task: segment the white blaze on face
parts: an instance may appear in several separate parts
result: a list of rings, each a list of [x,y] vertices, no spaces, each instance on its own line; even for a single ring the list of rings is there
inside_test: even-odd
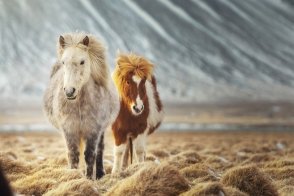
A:
[[[61,60],[64,67],[64,88],[65,92],[66,90],[74,88],[75,92],[73,96],[76,96],[80,89],[89,79],[91,72],[90,61],[89,56],[86,51],[76,47],[72,47],[65,50],[64,52]]]
[[[131,106],[131,110],[134,115],[140,115],[142,113],[144,109],[144,105],[142,99],[140,98],[139,91],[139,85],[141,81],[141,78],[137,76],[134,76],[133,75],[132,80],[137,84],[138,94],[136,98],[135,103],[132,103]]]
[[[72,88],[70,87],[76,88],[75,79],[74,69],[69,66],[65,66],[64,71],[64,88]]]

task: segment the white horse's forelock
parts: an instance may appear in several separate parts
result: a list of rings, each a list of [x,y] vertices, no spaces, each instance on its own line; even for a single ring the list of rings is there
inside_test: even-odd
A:
[[[57,46],[57,54],[59,61],[60,61],[65,49],[69,47],[77,47],[84,50],[88,51],[91,63],[91,75],[95,82],[102,86],[108,88],[110,78],[109,75],[109,69],[106,63],[105,56],[105,48],[103,44],[99,41],[92,35],[87,34],[83,33],[76,33],[72,34],[66,34],[62,35],[64,38],[65,44],[63,48],[58,41]],[[89,42],[88,47],[82,44],[83,39],[87,36],[89,37]]]

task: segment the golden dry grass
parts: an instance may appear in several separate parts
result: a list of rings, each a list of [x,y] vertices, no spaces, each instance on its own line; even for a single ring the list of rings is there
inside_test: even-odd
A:
[[[278,195],[289,196],[293,194],[294,188],[294,133],[223,132],[215,133],[211,132],[203,133],[156,133],[149,137],[147,156],[147,162],[131,165],[124,171],[115,175],[110,174],[112,163],[112,139],[109,133],[106,137],[106,148],[104,157],[106,174],[102,179],[93,181],[86,179],[83,174],[83,163],[79,170],[72,170],[67,168],[66,149],[62,137],[55,133],[34,133],[0,134],[0,161],[10,183],[16,193],[27,195],[158,195],[239,195]]]

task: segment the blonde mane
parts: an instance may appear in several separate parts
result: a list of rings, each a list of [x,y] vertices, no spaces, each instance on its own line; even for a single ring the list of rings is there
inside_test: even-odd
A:
[[[87,34],[83,33],[69,33],[71,34],[66,34],[62,35],[64,38],[65,42],[64,47],[61,46],[59,42],[57,42],[57,52],[58,60],[60,61],[62,55],[65,49],[69,47],[77,47],[84,50],[88,51],[89,56],[91,63],[91,75],[95,82],[104,87],[108,88],[109,82],[109,71],[105,58],[105,48],[103,44],[99,41],[92,35]],[[82,44],[82,40],[87,36],[89,37],[89,43],[88,47]]]
[[[113,74],[113,78],[117,86],[121,86],[122,85],[123,77],[130,73],[132,73],[137,76],[141,78],[145,78],[150,81],[152,80],[152,76],[154,67],[154,65],[146,59],[144,57],[136,55],[132,53],[130,54],[119,54],[116,60],[116,67]]]

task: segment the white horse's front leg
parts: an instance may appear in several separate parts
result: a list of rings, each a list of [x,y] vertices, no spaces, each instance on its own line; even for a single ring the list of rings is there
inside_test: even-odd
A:
[[[126,147],[126,144],[122,144],[118,146],[115,145],[113,150],[114,156],[114,160],[113,164],[112,173],[113,174],[120,171],[122,167],[122,157]]]
[[[143,162],[145,160],[146,152],[146,142],[147,136],[144,132],[143,134],[138,135],[134,142],[134,146],[136,154],[137,160],[139,162]]]

